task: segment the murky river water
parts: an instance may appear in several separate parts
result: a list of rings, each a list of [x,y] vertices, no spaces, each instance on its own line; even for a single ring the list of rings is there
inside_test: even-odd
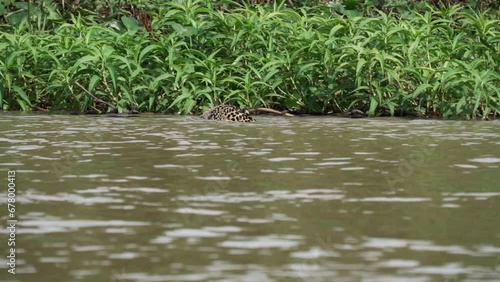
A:
[[[37,116],[1,115],[0,120],[0,171],[2,210],[0,214],[2,230],[1,281],[383,281],[500,281],[500,122],[483,122],[383,119],[365,119],[257,117],[257,123],[247,124],[208,122],[194,117],[148,116],[133,118],[116,118],[81,116]],[[16,171],[16,276],[7,273],[7,176],[8,169]]]

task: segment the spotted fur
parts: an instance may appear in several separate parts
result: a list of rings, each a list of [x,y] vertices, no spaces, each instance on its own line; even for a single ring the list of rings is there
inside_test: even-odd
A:
[[[248,110],[243,109],[230,105],[220,105],[215,107],[204,112],[201,116],[202,118],[210,120],[228,121],[243,122],[256,122],[250,115]]]

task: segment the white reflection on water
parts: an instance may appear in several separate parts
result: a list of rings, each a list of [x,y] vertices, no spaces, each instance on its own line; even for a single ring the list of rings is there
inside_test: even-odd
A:
[[[139,256],[139,254],[132,252],[124,252],[122,253],[113,253],[108,255],[108,258],[111,259],[122,259],[126,260],[135,258]]]
[[[342,167],[344,168],[340,168],[340,170],[345,171],[354,171],[361,170],[365,170],[365,167]]]
[[[485,157],[481,158],[477,158],[471,159],[468,161],[474,162],[490,164],[495,163],[500,163],[500,158],[492,157]]]
[[[232,239],[223,241],[224,242],[217,244],[220,246],[226,248],[256,249],[268,248],[272,248],[289,249],[298,246],[302,237],[293,235],[283,235],[279,236],[273,235],[268,236],[248,237],[239,236]]]
[[[203,237],[219,237],[224,235],[223,233],[219,233],[207,230],[199,229],[177,229],[175,230],[166,232],[166,236],[169,237],[184,237],[188,238]]]
[[[313,165],[322,166],[332,166],[341,165],[350,164],[350,162],[319,162],[321,163],[316,163]]]
[[[24,164],[25,163],[17,162],[8,162],[6,163],[0,163],[0,166],[10,167],[13,166],[23,166]]]
[[[310,156],[315,155],[320,155],[320,153],[318,152],[293,152],[289,154],[292,155],[303,155],[307,156],[312,155]]]
[[[38,234],[58,232],[70,232],[78,230],[83,228],[100,227],[106,227],[115,226],[119,227],[128,226],[146,226],[150,224],[147,222],[132,221],[114,220],[87,220],[79,219],[69,220],[65,220],[61,218],[53,219],[22,220],[22,226],[21,233],[26,234]]]
[[[475,267],[469,268],[470,267],[465,267],[460,263],[451,263],[436,267],[434,266],[421,266],[417,268],[408,270],[405,271],[408,273],[433,274],[448,275],[453,276],[461,274],[465,274],[478,271],[479,269]]]
[[[229,233],[236,233],[242,231],[241,227],[231,226],[207,226],[202,228],[197,229],[191,228],[179,228],[167,231],[162,235],[158,236],[151,240],[151,243],[156,244],[168,244],[172,243],[175,239],[180,238],[188,238],[186,239],[201,238],[224,237]]]
[[[19,146],[11,146],[10,148],[14,150],[25,151],[37,150],[45,148],[45,146],[31,145],[21,145]]]
[[[68,193],[57,193],[53,195],[39,194],[35,191],[31,191],[31,192],[18,197],[25,203],[44,202],[67,202],[77,204],[88,205],[108,203],[122,203],[125,201],[120,198],[106,197],[101,195],[94,197],[83,197],[79,195]]]
[[[336,257],[340,256],[340,253],[331,251],[332,250],[325,251],[324,249],[317,247],[313,247],[306,251],[299,251],[293,252],[289,255],[294,258],[305,259],[316,259],[326,257]]]
[[[390,259],[388,260],[384,260],[379,262],[375,264],[377,267],[388,268],[414,268],[419,266],[420,262],[414,260],[394,259]]]
[[[268,161],[275,162],[280,162],[287,161],[298,160],[298,158],[290,157],[276,157],[274,158],[269,158]]]
[[[69,174],[67,175],[63,175],[62,178],[97,178],[108,177],[108,175],[106,174],[95,174],[79,175]]]
[[[196,202],[201,201],[205,202],[228,203],[255,202],[270,202],[282,200],[308,200],[312,199],[321,200],[339,200],[344,198],[343,191],[336,189],[302,189],[297,191],[281,190],[272,190],[264,193],[248,192],[244,192],[238,193],[234,192],[191,196],[184,195],[178,196],[176,200],[191,202]]]
[[[406,248],[410,250],[426,252],[441,252],[456,255],[466,255],[475,257],[500,255],[500,248],[494,246],[482,245],[471,248],[455,245],[438,245],[431,241],[421,240],[409,240],[394,238],[383,238],[367,237],[361,245],[365,248],[371,248],[382,249],[388,252],[392,249],[399,248]]]
[[[474,169],[478,168],[478,166],[465,164],[456,164],[453,166],[461,168],[469,168]]]
[[[417,202],[430,201],[433,199],[429,198],[409,197],[372,197],[368,198],[362,198],[358,199],[354,198],[347,199],[346,201],[351,202],[402,202],[400,203]]]
[[[461,192],[457,193],[453,193],[449,194],[452,196],[459,197],[475,197],[488,198],[498,196],[500,196],[500,192]]]
[[[65,263],[69,261],[69,259],[65,257],[42,257],[40,260],[41,263]]]
[[[216,210],[211,210],[203,209],[195,208],[197,209],[191,208],[180,208],[175,211],[179,213],[192,214],[206,215],[213,216],[221,215],[225,213],[227,212]]]
[[[209,273],[204,272],[200,273],[182,274],[174,275],[176,274],[170,275],[157,275],[145,272],[136,272],[132,273],[119,273],[115,274],[113,279],[117,281],[135,281],[152,282],[175,281],[208,281],[216,276],[216,275]],[[267,280],[262,280],[264,282]]]
[[[226,181],[231,180],[231,177],[223,176],[211,176],[201,177],[197,176],[196,179],[204,180],[217,181]]]

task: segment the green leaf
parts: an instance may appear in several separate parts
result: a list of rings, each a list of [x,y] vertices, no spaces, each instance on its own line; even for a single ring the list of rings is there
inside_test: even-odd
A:
[[[3,84],[0,84],[0,110],[5,110],[4,105],[4,97],[5,89]]]
[[[329,37],[334,37],[337,32],[338,31],[344,28],[346,26],[339,24],[336,25],[331,29],[329,33]]]
[[[87,90],[91,92],[93,91],[96,84],[100,79],[100,77],[96,75],[93,75],[90,80],[89,85],[89,89]]]
[[[154,91],[155,90],[156,90],[160,84],[161,83],[163,82],[165,84],[163,81],[166,80],[170,80],[168,79],[175,77],[171,74],[169,73],[165,73],[155,78],[151,85]],[[170,81],[169,81],[170,83],[172,82]]]
[[[18,26],[22,23],[25,22],[28,17],[28,11],[26,10],[18,10],[18,11],[11,13],[5,16],[5,17],[9,23],[10,24],[17,27]]]
[[[102,48],[102,59],[106,61],[111,55],[115,50],[114,49],[114,48],[108,45],[103,45]]]
[[[117,91],[117,73],[115,67],[112,65],[108,65],[107,68],[109,75],[111,79],[111,81],[113,85],[113,92],[116,93]]]
[[[300,75],[307,70],[314,66],[318,65],[320,63],[318,62],[311,62],[313,63],[308,63],[300,67],[300,68],[297,74]]]
[[[433,88],[431,87],[433,86],[427,83],[421,85],[415,90],[411,96],[413,99],[417,98],[420,94],[421,93],[429,88]]]
[[[84,64],[88,62],[93,62],[98,61],[98,57],[91,55],[86,55],[77,60],[75,64],[73,66],[74,68],[78,68],[81,64]]]
[[[186,91],[184,90],[188,88],[183,88],[183,93],[176,98],[168,108],[168,109],[172,108],[176,106],[182,102],[184,101],[184,102],[190,99],[192,100],[192,94],[188,91]],[[187,113],[186,111],[185,113]]]
[[[359,76],[364,65],[365,65],[366,61],[364,58],[360,58],[357,63],[356,70],[356,76]]]
[[[19,99],[16,99],[18,103],[18,104],[22,110],[22,111],[27,112],[30,110],[30,107],[27,106],[25,102],[25,101],[22,100],[18,98]]]
[[[153,50],[157,49],[160,47],[157,45],[150,45],[146,47],[140,52],[138,60],[138,63],[141,64],[143,63],[144,56]]]
[[[370,107],[368,113],[369,116],[374,116],[376,108],[377,108],[378,104],[378,102],[376,98],[374,97],[370,97]]]
[[[466,97],[463,97],[457,102],[456,107],[456,112],[459,113],[463,111],[464,105],[466,105],[467,102]]]
[[[134,17],[123,16],[122,15],[121,20],[123,24],[127,29],[129,31],[137,31],[141,26]]]
[[[154,96],[150,96],[149,98],[148,111],[152,111],[153,109],[152,110],[155,100],[156,97]]]
[[[31,102],[29,98],[25,92],[25,91],[20,88],[19,86],[15,85],[13,85],[12,88],[16,93],[19,100],[19,98],[26,102],[29,106],[31,106]]]
[[[169,25],[180,35],[186,37],[190,37],[198,33],[198,29],[194,27],[188,26],[184,26],[180,24],[174,22],[170,22]]]

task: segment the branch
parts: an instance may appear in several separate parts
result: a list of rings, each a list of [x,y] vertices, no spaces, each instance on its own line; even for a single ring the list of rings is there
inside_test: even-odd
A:
[[[78,86],[85,92],[95,100],[95,101],[106,104],[107,105],[113,109],[116,109],[116,106],[113,105],[100,99],[95,96],[80,84],[77,82],[74,83]]]
[[[286,112],[281,112],[273,109],[267,108],[249,108],[251,109],[247,109],[251,114],[255,114],[259,112],[272,113],[277,115],[294,116],[294,115],[289,113],[285,111]]]

